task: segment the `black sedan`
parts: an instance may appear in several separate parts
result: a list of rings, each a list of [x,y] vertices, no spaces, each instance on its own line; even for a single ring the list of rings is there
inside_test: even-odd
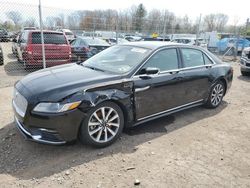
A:
[[[103,50],[111,46],[110,45],[110,44],[103,40],[98,38],[88,37],[77,37],[76,39],[71,42],[72,61],[84,61],[89,58]]]
[[[17,126],[26,138],[42,143],[61,144],[74,140],[78,138],[84,143],[99,147],[105,147],[114,142],[120,135],[123,129],[140,124],[153,119],[196,106],[204,105],[210,108],[216,108],[221,104],[223,97],[230,87],[233,76],[233,69],[229,64],[223,63],[215,56],[202,48],[165,42],[136,42],[127,44],[113,46],[99,53],[81,64],[70,64],[42,70],[31,74],[16,83],[14,92],[13,105]]]

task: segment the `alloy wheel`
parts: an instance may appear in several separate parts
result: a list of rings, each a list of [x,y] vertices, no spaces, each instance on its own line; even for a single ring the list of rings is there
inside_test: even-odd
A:
[[[114,138],[116,136],[120,126],[120,118],[117,111],[114,108],[110,107],[102,107],[98,109],[90,116],[88,123],[88,133],[93,140],[98,143],[103,143],[108,142]]]
[[[220,105],[219,104],[222,100],[224,93],[224,89],[223,85],[219,83],[220,84],[218,84],[213,88],[211,96],[211,104],[214,106]]]

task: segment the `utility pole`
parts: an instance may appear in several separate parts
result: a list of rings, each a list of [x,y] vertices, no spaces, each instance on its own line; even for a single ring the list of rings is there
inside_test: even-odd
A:
[[[201,22],[202,14],[200,14],[199,20],[197,28],[196,37],[195,45],[198,46],[198,38],[200,30],[200,26]]]
[[[166,9],[165,12],[164,17],[164,21],[163,34],[163,41],[165,41],[166,35],[166,19],[167,21],[166,16]]]
[[[43,68],[46,68],[45,52],[44,42],[43,27],[42,15],[41,4],[41,0],[39,0],[39,19],[40,25],[41,39],[42,50],[42,54]]]

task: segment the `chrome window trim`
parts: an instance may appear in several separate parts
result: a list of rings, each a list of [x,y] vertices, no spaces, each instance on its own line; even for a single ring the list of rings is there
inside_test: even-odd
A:
[[[153,117],[158,115],[162,115],[163,114],[171,111],[180,109],[184,107],[186,107],[190,105],[191,105],[204,101],[204,99],[201,99],[196,101],[188,103],[187,103],[183,105],[178,106],[170,109],[155,113],[138,119],[136,120],[139,121]]]
[[[167,49],[173,49],[173,48],[177,50],[179,49],[180,50],[183,48],[191,49],[200,51],[200,52],[205,54],[209,59],[212,63],[213,64],[206,64],[198,66],[189,67],[185,67],[177,69],[174,69],[165,71],[161,71],[158,73],[153,75],[158,75],[167,73],[176,72],[180,71],[193,69],[205,67],[212,66],[216,64],[214,60],[210,57],[210,55],[201,49],[198,49],[186,46],[168,46],[170,47],[166,47],[160,48],[153,52],[138,68],[131,76],[131,78],[137,78],[144,75],[136,75],[136,74],[149,60],[149,59],[159,51]]]
[[[177,72],[186,71],[194,69],[203,68],[215,65],[213,64],[206,64],[208,65],[204,65],[191,67],[176,69],[169,70],[167,71],[163,71],[156,74],[148,75],[147,74],[137,75],[133,76],[133,78],[138,78],[142,76],[155,76],[159,75],[170,74],[172,72]]]

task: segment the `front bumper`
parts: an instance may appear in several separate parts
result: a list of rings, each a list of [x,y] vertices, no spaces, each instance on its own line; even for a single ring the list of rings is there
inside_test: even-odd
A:
[[[31,131],[27,130],[21,122],[15,116],[15,121],[16,125],[19,130],[23,135],[26,139],[34,141],[39,143],[48,144],[59,145],[64,144],[67,142],[62,140],[61,139],[57,132],[51,132],[50,130],[44,129],[39,129]]]
[[[59,145],[76,140],[78,136],[79,129],[85,115],[81,110],[77,109],[71,111],[58,114],[46,114],[42,113],[38,114],[34,114],[32,111],[33,107],[28,106],[26,113],[22,117],[18,111],[18,109],[13,102],[13,107],[16,125],[19,130],[26,139],[41,143],[48,144]]]
[[[245,72],[250,72],[250,60],[246,58],[241,58],[240,62],[241,70]]]

